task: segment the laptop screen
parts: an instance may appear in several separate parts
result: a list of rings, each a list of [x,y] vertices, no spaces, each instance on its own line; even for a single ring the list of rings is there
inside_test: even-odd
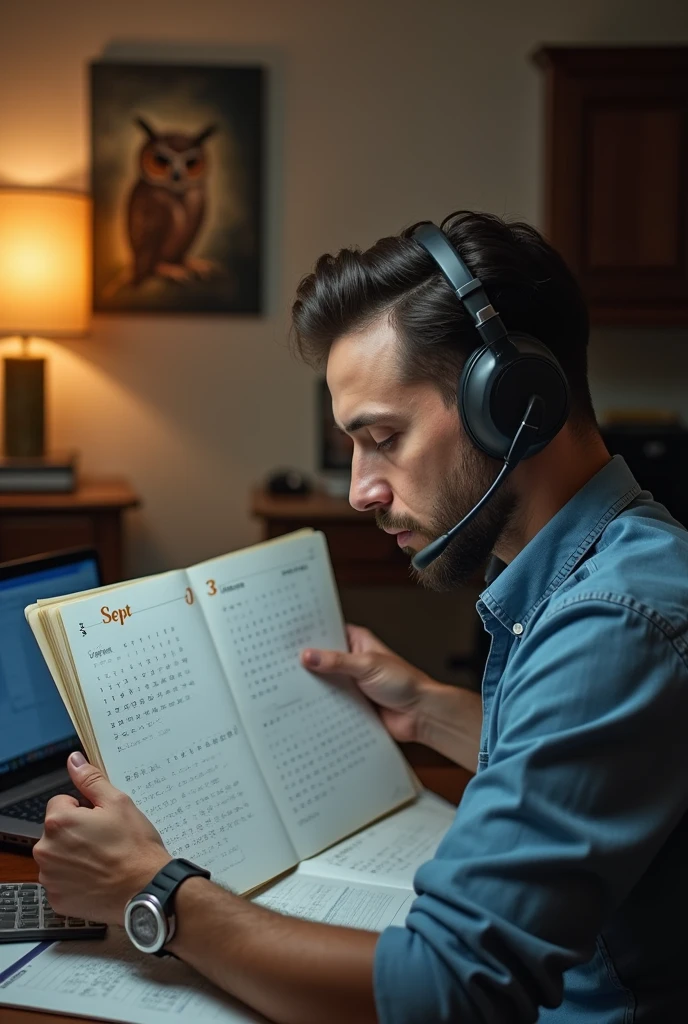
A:
[[[5,776],[33,762],[73,749],[78,743],[70,720],[34,637],[24,617],[24,608],[38,599],[60,596],[99,586],[99,577],[96,559],[88,554],[76,554],[72,560],[50,566],[50,560],[29,562],[16,575],[14,568],[8,577],[0,576],[0,790]]]

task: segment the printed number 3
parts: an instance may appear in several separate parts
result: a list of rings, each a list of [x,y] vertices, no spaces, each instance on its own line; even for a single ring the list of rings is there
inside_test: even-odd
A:
[[[214,579],[210,579],[205,582],[208,587],[208,593],[207,591],[208,596],[215,596],[217,593],[216,581]]]

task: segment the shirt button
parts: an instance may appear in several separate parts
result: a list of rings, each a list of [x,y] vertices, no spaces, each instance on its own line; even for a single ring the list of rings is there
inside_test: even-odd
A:
[[[512,629],[515,635],[519,636],[523,633],[524,629],[523,625],[518,622],[513,625]]]

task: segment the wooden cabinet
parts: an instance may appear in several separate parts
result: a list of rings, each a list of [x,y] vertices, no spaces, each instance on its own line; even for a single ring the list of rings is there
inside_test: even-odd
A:
[[[323,531],[326,537],[335,575],[339,585],[407,585],[413,582],[409,566],[409,557],[400,550],[394,537],[377,528],[374,513],[361,513],[351,507],[346,498],[336,498],[323,493],[316,493],[305,496],[274,496],[262,489],[256,489],[252,495],[251,513],[263,521],[263,539],[271,539],[307,526]]]
[[[125,509],[139,505],[139,498],[124,480],[87,480],[81,482],[76,492],[63,494],[0,494],[0,562],[77,546],[89,546],[97,549],[104,583],[118,582],[123,578],[122,543],[122,515]]]
[[[581,282],[594,323],[622,325],[688,325],[688,47],[616,48],[547,47],[536,52],[534,60],[544,70],[546,99],[545,130],[545,232]]]

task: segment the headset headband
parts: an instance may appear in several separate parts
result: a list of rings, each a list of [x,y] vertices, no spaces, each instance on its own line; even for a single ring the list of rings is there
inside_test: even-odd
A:
[[[419,225],[411,235],[428,253],[437,265],[459,299],[470,315],[484,343],[489,346],[501,340],[508,340],[508,334],[499,315],[490,302],[480,279],[473,276],[443,231],[434,224],[429,222]]]

